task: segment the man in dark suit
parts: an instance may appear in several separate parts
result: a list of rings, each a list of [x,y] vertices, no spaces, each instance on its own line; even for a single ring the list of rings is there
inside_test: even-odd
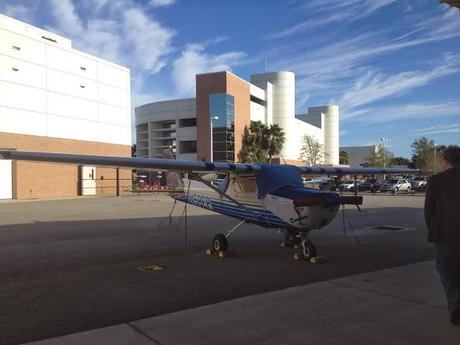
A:
[[[451,322],[460,326],[460,147],[456,146],[450,146],[445,149],[442,155],[443,172],[437,174],[430,177],[427,185],[425,203],[425,221],[428,228],[428,241],[434,243],[436,255],[436,266],[447,297],[448,305],[448,309],[451,316]]]

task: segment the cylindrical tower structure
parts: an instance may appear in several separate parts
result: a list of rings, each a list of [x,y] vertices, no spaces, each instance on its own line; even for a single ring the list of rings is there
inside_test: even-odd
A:
[[[267,81],[273,85],[273,123],[278,125],[283,128],[286,134],[286,141],[280,154],[286,159],[297,159],[298,151],[291,148],[295,148],[300,144],[295,142],[296,141],[295,137],[291,137],[287,135],[292,129],[289,127],[293,125],[295,117],[295,76],[294,72],[283,71],[279,72],[270,72],[251,75],[251,83],[265,90]]]
[[[324,158],[325,164],[339,165],[339,107],[335,105],[329,105],[324,107],[324,111],[322,111],[325,116],[324,119],[324,150],[325,156]]]

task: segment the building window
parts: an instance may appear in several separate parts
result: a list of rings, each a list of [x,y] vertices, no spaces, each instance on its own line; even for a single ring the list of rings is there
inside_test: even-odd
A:
[[[234,144],[234,96],[224,93],[217,94],[209,94],[209,114],[212,127],[212,145],[213,159],[214,161],[235,162]]]
[[[196,153],[197,151],[197,142],[195,141],[180,141],[179,144],[179,153],[181,154]]]
[[[196,127],[196,118],[192,118],[188,119],[180,119],[179,122],[179,127]]]

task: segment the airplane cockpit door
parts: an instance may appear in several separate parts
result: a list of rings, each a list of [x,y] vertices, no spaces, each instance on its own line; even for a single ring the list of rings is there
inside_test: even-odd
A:
[[[96,195],[96,167],[90,166],[82,166],[80,167],[81,171],[80,177],[81,179],[80,183],[81,189],[81,195]]]

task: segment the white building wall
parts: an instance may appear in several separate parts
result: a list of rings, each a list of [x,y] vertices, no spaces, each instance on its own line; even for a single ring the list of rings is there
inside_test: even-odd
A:
[[[258,98],[265,101],[266,97],[264,89],[261,88],[254,85],[255,84],[250,84],[250,95]]]
[[[337,165],[339,164],[339,108],[335,105],[326,105],[328,106],[310,107],[308,113],[305,117],[304,115],[296,116],[299,118],[305,118],[306,121],[318,127],[318,119],[322,118],[321,128],[322,128],[324,137],[323,141],[324,151],[324,164]]]
[[[253,121],[260,121],[265,124],[266,122],[266,111],[264,106],[259,104],[252,101],[250,101],[250,120]]]
[[[267,81],[266,86],[266,106],[265,123],[269,126],[273,124],[273,85]]]
[[[70,40],[6,16],[0,14],[0,132],[33,135],[127,145],[131,145],[130,86],[130,76],[129,69],[72,49]]]
[[[297,119],[295,119],[291,122],[288,134],[291,138],[291,142],[294,142],[289,149],[291,153],[291,157],[288,159],[296,160],[300,160],[300,154],[303,143],[303,139],[305,135],[311,136],[322,145],[324,145],[324,138],[322,129]],[[287,159],[286,157],[283,158]]]
[[[12,161],[10,160],[0,160],[0,200],[3,199],[11,199],[12,197]]]
[[[299,152],[297,148],[298,144],[294,135],[290,135],[294,129],[295,117],[295,73],[283,71],[284,72],[271,72],[259,74],[255,74],[251,76],[251,83],[252,83],[262,88],[266,87],[267,83],[272,83],[272,102],[273,106],[272,110],[273,118],[273,123],[278,125],[286,131],[286,141],[280,154],[286,159],[294,160],[298,159]]]

